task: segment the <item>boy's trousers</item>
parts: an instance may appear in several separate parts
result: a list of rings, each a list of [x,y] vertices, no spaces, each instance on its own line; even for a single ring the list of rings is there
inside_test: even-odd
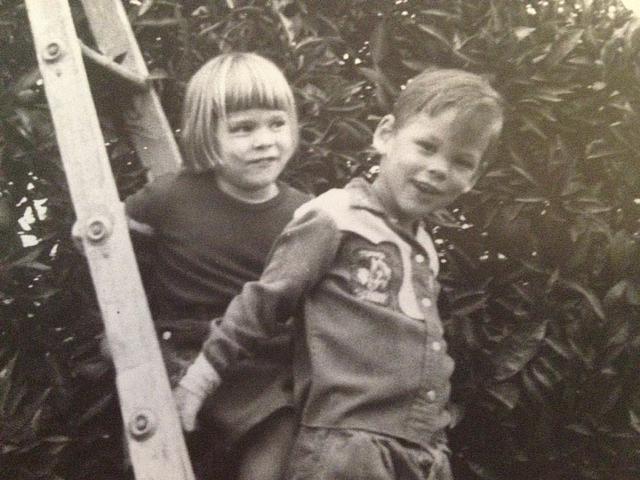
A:
[[[291,458],[285,478],[287,480],[453,480],[447,455],[448,449],[444,444],[427,448],[399,439],[361,430],[303,427],[300,430],[291,454]]]

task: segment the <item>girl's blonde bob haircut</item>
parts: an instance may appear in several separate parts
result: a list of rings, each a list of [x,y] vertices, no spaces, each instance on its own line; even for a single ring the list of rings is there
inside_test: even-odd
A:
[[[237,52],[218,55],[206,63],[193,75],[187,86],[182,116],[182,130],[181,135],[183,159],[183,169],[195,172],[201,172],[215,169],[217,165],[224,162],[219,153],[217,138],[217,127],[226,123],[228,114],[242,110],[255,109],[283,110],[288,114],[290,131],[296,147],[298,142],[298,123],[295,102],[292,91],[282,72],[272,61],[254,53]]]

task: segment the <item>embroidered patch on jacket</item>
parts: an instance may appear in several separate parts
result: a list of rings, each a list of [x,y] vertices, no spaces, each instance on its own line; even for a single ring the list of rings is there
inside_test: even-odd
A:
[[[352,278],[354,293],[357,298],[379,304],[385,305],[389,305],[390,299],[390,282],[392,278],[392,270],[388,263],[387,254],[381,251],[366,249],[358,249],[353,252],[352,262]]]

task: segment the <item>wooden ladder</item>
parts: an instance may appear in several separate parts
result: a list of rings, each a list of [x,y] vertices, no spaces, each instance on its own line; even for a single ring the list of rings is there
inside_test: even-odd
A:
[[[137,480],[190,480],[194,478],[133,250],[122,203],[119,199],[83,62],[83,56],[103,65],[114,74],[129,81],[138,91],[126,116],[134,147],[152,176],[176,169],[180,162],[178,149],[155,92],[145,81],[148,72],[120,0],[82,0],[90,28],[101,53],[82,45],[78,39],[67,0],[25,0],[37,56],[71,195],[116,370],[116,381],[129,452]],[[125,58],[120,64],[111,60],[123,54]]]

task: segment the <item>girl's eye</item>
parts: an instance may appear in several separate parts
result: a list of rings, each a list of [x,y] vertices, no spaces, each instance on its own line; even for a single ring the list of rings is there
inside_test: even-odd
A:
[[[285,126],[287,123],[285,119],[276,119],[272,121],[271,122],[271,128],[275,129],[279,129]]]
[[[250,133],[254,126],[248,123],[240,123],[238,124],[230,125],[229,128],[229,132],[232,133]]]

